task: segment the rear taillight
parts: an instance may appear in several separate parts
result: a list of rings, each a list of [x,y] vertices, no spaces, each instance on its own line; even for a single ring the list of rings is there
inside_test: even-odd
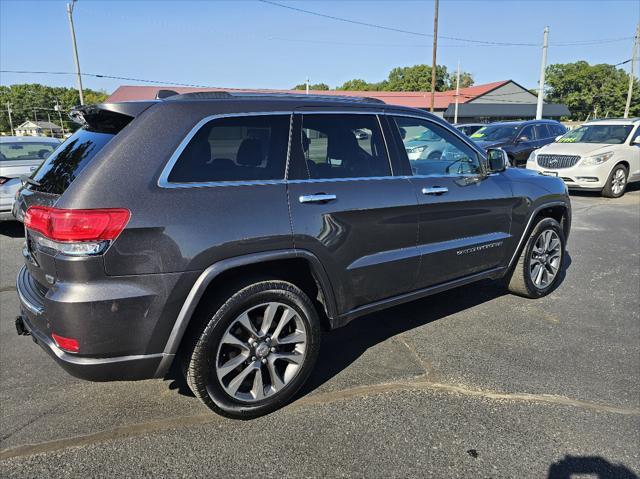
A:
[[[41,245],[71,255],[97,254],[105,250],[109,243],[117,238],[126,225],[130,217],[130,211],[126,209],[63,209],[41,206],[31,206],[27,211],[24,218],[25,227],[42,235],[38,240]]]
[[[2,185],[9,181],[11,179],[3,176],[0,176],[0,185]]]

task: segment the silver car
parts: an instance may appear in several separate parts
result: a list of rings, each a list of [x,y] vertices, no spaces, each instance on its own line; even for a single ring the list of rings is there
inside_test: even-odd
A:
[[[20,177],[24,175],[30,176],[42,163],[61,143],[58,139],[46,137],[24,137],[9,136],[0,138],[0,221],[14,219],[11,213],[14,197],[21,184]]]

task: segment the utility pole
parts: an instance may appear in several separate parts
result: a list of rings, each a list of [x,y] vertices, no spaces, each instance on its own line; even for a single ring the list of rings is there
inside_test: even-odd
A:
[[[537,100],[536,119],[538,120],[542,119],[545,77],[546,64],[547,60],[548,40],[549,27],[547,26],[544,30],[543,44],[542,51],[541,69],[540,74],[538,96]]]
[[[433,42],[432,65],[431,91],[430,106],[430,111],[433,112],[435,103],[435,95],[436,73],[437,42],[438,22],[438,16],[439,0],[435,0],[434,27]]]
[[[84,105],[83,91],[82,80],[80,71],[80,67],[77,49],[76,39],[74,26],[73,19],[73,13],[74,5],[76,0],[72,0],[66,7],[67,9],[68,17],[70,28],[73,51],[77,77],[77,83],[79,95],[80,103],[82,105]]]
[[[309,83],[310,81],[308,76],[306,79],[305,85],[306,89],[306,93],[308,96],[309,92],[309,90],[310,86]]]
[[[9,102],[6,103],[8,115],[10,126],[11,136],[14,136],[14,132],[12,120],[12,115],[11,117],[12,110]]]
[[[53,128],[52,130],[51,124],[51,120],[50,113],[47,113],[48,120],[50,128],[50,133],[51,137],[54,137]]]
[[[59,119],[63,137],[64,137],[65,133],[65,131],[61,113],[61,108],[57,99],[56,98],[56,103],[54,107],[54,110],[58,112]]]
[[[638,51],[640,44],[640,23],[638,23],[635,36],[631,62],[629,84],[627,98],[624,113],[624,118],[628,118],[631,102],[633,90],[635,69],[635,65],[637,60]]]
[[[458,120],[458,113],[459,95],[460,73],[460,61],[458,60],[457,70],[456,81],[455,107],[454,114],[454,124],[457,124]]]

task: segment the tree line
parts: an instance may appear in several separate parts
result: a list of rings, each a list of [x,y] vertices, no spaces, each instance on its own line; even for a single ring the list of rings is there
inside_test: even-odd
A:
[[[579,121],[595,117],[619,117],[623,115],[630,75],[623,69],[609,64],[592,65],[585,61],[578,61],[573,63],[555,64],[547,66],[545,102],[566,104],[571,113],[570,119]],[[54,87],[34,83],[0,86],[0,132],[9,133],[10,129],[7,105],[11,108],[14,128],[27,120],[51,121],[60,124],[58,113],[55,109],[56,104],[60,106],[64,129],[73,131],[79,126],[68,119],[68,112],[80,102],[76,88]],[[431,91],[431,67],[425,64],[393,68],[384,80],[377,82],[369,82],[363,79],[351,79],[338,86],[334,90],[353,91]],[[436,91],[447,91],[455,88],[456,74],[449,72],[445,66],[439,64],[436,68]],[[630,115],[640,117],[640,81],[635,79]],[[107,92],[84,89],[84,96],[87,104],[104,102],[108,96]],[[467,72],[461,72],[460,87],[467,87],[474,84],[473,76]],[[329,84],[321,83],[309,85],[312,90],[330,90]],[[295,85],[294,89],[305,90],[306,84]]]
[[[61,116],[63,121],[63,125],[66,131],[73,131],[79,127],[69,119],[68,114],[71,109],[80,104],[78,91],[74,88],[60,87],[54,87],[33,83],[31,84],[17,84],[9,86],[0,86],[0,132],[10,133],[9,115],[6,107],[11,108],[11,116],[14,129],[26,120],[49,121],[59,125]],[[88,104],[104,102],[108,96],[107,92],[84,89],[84,101]],[[60,116],[56,110],[56,103],[60,108]]]
[[[363,79],[353,79],[347,81],[334,89],[345,91],[431,91],[431,85],[432,67],[424,64],[419,64],[414,66],[398,67],[391,70],[386,79],[378,82],[369,82]],[[456,72],[449,73],[445,65],[436,65],[436,91],[445,91],[456,88]],[[460,88],[472,86],[474,82],[472,75],[467,72],[460,72]],[[330,90],[329,86],[324,83],[310,84],[310,90]],[[293,88],[297,90],[306,90],[306,84],[299,84]]]

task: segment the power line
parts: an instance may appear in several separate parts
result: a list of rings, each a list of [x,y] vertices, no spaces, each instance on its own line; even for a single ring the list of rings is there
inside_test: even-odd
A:
[[[308,10],[268,0],[258,0],[259,2],[286,9],[298,12],[333,20],[373,28],[418,36],[433,38],[432,34],[413,31],[351,19],[336,16]],[[509,42],[499,42],[438,35],[444,39],[478,44],[488,46],[520,46],[539,47],[539,43]],[[569,42],[552,43],[551,46],[584,46],[605,43],[610,43],[629,40],[635,38],[631,36],[618,38],[582,40]]]

